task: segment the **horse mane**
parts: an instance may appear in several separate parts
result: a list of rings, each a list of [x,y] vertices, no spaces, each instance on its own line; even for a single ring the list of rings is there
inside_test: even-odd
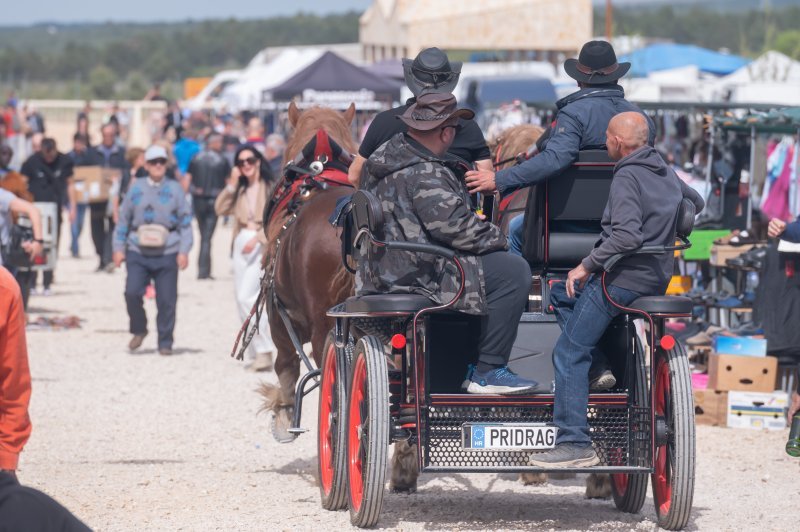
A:
[[[525,152],[537,141],[544,131],[541,127],[530,124],[524,124],[511,127],[503,131],[494,139],[490,143],[490,147],[494,160],[503,160]],[[503,165],[503,168],[515,163],[511,162]],[[498,158],[498,149],[502,150]]]
[[[354,141],[350,125],[340,112],[325,107],[315,106],[302,112],[298,121],[288,141],[284,155],[283,166],[293,159],[316,133],[319,128],[326,131],[330,137],[344,149],[353,154],[358,148]]]

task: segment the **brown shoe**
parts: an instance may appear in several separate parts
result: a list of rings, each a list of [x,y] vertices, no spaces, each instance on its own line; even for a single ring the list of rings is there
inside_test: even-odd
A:
[[[168,356],[173,354],[173,352],[171,348],[159,348],[158,351],[160,355],[164,356]]]
[[[129,350],[134,351],[142,345],[143,341],[147,334],[137,334],[133,336],[129,343]]]

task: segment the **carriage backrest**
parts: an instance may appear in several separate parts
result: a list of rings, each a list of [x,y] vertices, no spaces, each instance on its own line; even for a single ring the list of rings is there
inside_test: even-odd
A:
[[[683,198],[679,206],[678,214],[676,224],[676,234],[679,238],[686,239],[691,235],[694,226],[696,213],[696,208],[693,202],[687,198]]]
[[[600,224],[610,191],[614,165],[605,150],[586,150],[580,152],[577,161],[560,175],[533,187],[526,207],[524,255],[530,264],[534,274],[563,271],[573,268],[591,251],[599,237],[601,229]]]
[[[365,237],[364,231],[368,231],[374,239],[381,240],[385,234],[383,229],[385,221],[382,204],[374,194],[363,190],[358,190],[350,198],[349,206],[344,208],[341,216],[345,217],[337,223],[343,228],[342,238],[342,261],[344,265],[351,273],[355,273],[355,265],[358,259],[358,248],[370,239]]]

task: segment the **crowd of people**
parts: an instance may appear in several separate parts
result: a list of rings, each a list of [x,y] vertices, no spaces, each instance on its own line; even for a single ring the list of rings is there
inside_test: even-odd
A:
[[[88,215],[97,272],[113,272],[126,262],[125,299],[130,320],[130,350],[138,349],[148,332],[142,298],[154,296],[158,309],[158,352],[171,354],[179,270],[186,268],[192,243],[192,218],[196,219],[199,233],[198,279],[212,280],[211,243],[220,216],[234,223],[232,257],[237,305],[244,318],[258,295],[264,237],[260,221],[269,187],[280,168],[286,143],[280,134],[265,135],[263,120],[253,115],[210,114],[183,110],[170,101],[148,147],[127,145],[129,117],[115,102],[106,109],[98,125],[91,120],[98,115],[88,101],[77,114],[71,150],[62,149],[46,132],[42,116],[10,96],[0,123],[4,128],[0,142],[0,208],[8,221],[0,224],[4,245],[12,241],[18,215],[29,218],[34,241],[26,243],[24,258],[6,265],[19,285],[26,309],[30,295],[50,296],[57,269],[45,255],[58,253],[62,233],[69,233],[71,257],[81,257],[80,238]],[[251,347],[252,370],[271,370],[273,346],[265,319]],[[48,203],[54,205],[53,235],[42,235],[42,218],[33,203]],[[37,270],[43,270],[40,289]]]

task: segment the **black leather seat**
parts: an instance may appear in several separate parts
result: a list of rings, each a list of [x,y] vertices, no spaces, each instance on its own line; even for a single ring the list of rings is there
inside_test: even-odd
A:
[[[693,307],[693,303],[690,298],[678,296],[646,296],[637,299],[628,306],[631,308],[653,314],[679,314],[684,315],[691,314]]]
[[[414,294],[377,294],[375,295],[366,295],[350,297],[344,303],[344,311],[350,313],[382,313],[387,312],[414,313],[425,308],[431,307],[437,305],[425,296]]]

